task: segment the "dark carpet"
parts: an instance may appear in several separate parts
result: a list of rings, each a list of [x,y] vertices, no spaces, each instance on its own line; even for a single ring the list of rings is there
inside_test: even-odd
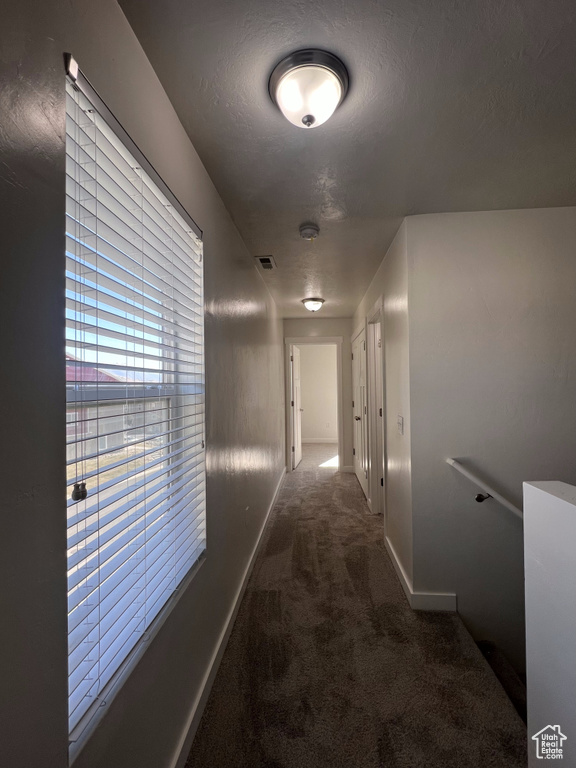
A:
[[[320,447],[314,446],[299,469],[286,479],[265,534],[265,538],[186,765],[195,768],[526,768],[526,729],[457,614],[411,611],[383,544],[383,518],[370,514],[355,476],[318,468]]]

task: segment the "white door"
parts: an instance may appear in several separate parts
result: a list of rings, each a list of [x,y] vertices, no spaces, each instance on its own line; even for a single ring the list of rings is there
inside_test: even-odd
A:
[[[384,461],[384,417],[385,401],[383,368],[382,327],[381,323],[379,319],[368,324],[367,353],[368,393],[368,430],[369,434],[368,471],[370,486],[371,509],[376,514],[385,514],[385,487],[386,477]]]
[[[366,350],[365,331],[363,330],[353,341],[352,346],[353,402],[354,432],[353,430],[354,466],[355,472],[365,495],[369,501],[368,486],[368,449],[366,370]]]
[[[293,457],[292,468],[295,469],[302,459],[302,447],[301,424],[302,419],[301,396],[301,379],[300,356],[300,351],[298,347],[292,345],[291,350],[292,390],[292,434],[293,444],[292,451]]]

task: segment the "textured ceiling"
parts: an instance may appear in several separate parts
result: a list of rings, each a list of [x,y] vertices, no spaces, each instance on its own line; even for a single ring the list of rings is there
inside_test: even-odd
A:
[[[326,298],[322,317],[350,316],[361,299],[404,215],[433,212],[576,205],[576,4],[569,0],[213,0],[119,0],[125,12],[253,256],[273,254],[279,269],[264,277],[285,317],[306,316],[300,300],[308,294]],[[309,132],[289,124],[271,102],[266,89],[269,75],[277,61],[295,49],[314,46],[332,51],[347,64],[351,80],[349,95],[328,123]],[[322,232],[314,244],[299,239],[298,228],[305,221],[317,222]]]

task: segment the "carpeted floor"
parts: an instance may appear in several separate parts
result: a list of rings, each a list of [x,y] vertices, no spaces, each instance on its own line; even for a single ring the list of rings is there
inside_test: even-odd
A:
[[[321,443],[323,444],[303,444],[302,451],[302,458],[296,470],[299,473],[306,471],[311,471],[315,472],[321,470],[321,474],[328,472],[338,472],[338,444]]]
[[[384,547],[382,518],[370,514],[355,476],[318,466],[335,455],[335,446],[305,446],[304,462],[286,480],[270,520],[260,552],[191,751],[186,768],[523,768],[527,765],[524,725],[456,614],[413,612],[409,607]]]

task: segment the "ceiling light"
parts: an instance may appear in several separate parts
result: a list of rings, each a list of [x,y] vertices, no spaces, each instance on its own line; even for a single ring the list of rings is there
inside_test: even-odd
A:
[[[349,81],[347,69],[336,56],[327,52],[313,49],[307,49],[294,52],[278,63],[271,75],[269,83],[269,92],[272,99],[290,122],[301,128],[312,128],[321,125],[329,119],[346,95]]]
[[[307,299],[303,299],[302,302],[307,309],[312,312],[318,311],[322,306],[325,300],[321,298],[309,298]]]

